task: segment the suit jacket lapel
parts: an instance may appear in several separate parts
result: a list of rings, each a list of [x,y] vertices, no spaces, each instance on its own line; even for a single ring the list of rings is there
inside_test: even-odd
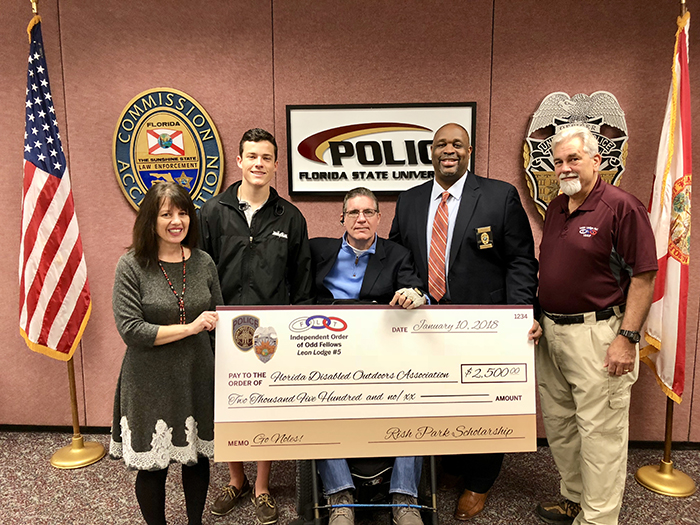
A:
[[[453,268],[454,262],[467,231],[467,228],[476,209],[477,204],[481,194],[479,184],[477,178],[470,172],[468,172],[460,202],[451,244],[450,253],[449,267]]]
[[[368,263],[363,280],[360,292],[360,299],[361,299],[370,295],[371,290],[384,267],[384,261],[386,257],[382,240],[383,239],[377,238],[377,244],[375,253],[370,255]]]
[[[319,285],[322,285],[323,281],[333,266],[337,258],[338,253],[342,244],[342,239],[332,239],[324,248],[323,253],[319,255],[319,262],[316,269],[317,271],[317,276],[316,280]]]

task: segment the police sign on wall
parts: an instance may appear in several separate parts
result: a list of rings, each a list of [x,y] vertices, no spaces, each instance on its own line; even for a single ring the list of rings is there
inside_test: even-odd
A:
[[[115,173],[122,191],[132,206],[138,209],[146,192],[155,182],[164,181],[176,182],[187,189],[197,209],[218,192],[221,185],[224,166],[223,151],[218,133],[211,118],[199,104],[185,93],[169,88],[157,88],[142,92],[129,102],[120,116],[113,138],[113,158]]]
[[[473,145],[474,139],[476,102],[463,103],[344,105],[321,105],[287,106],[287,130],[289,189],[291,194],[316,193],[342,193],[359,186],[364,186],[375,192],[400,192],[432,179],[434,174],[430,156],[430,147],[435,131],[444,124],[454,122],[461,124],[469,133]],[[475,160],[472,153],[470,168]]]
[[[548,204],[559,194],[559,183],[556,177],[551,150],[552,139],[559,130],[573,126],[583,126],[589,129],[597,140],[602,161],[599,171],[604,181],[619,186],[625,167],[628,144],[627,128],[624,113],[615,96],[609,92],[599,91],[591,95],[577,94],[572,97],[562,92],[550,93],[542,102],[533,115],[524,145],[523,155],[527,183],[539,213],[544,217]]]

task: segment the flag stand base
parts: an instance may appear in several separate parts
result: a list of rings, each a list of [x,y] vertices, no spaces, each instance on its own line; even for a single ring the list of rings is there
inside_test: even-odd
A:
[[[53,455],[50,461],[51,465],[60,469],[75,469],[90,465],[98,461],[104,457],[106,452],[104,448],[100,443],[94,442],[84,442],[82,435],[73,435],[72,444],[56,451]]]
[[[658,465],[647,465],[639,468],[635,474],[635,478],[641,485],[650,490],[666,496],[677,497],[688,497],[695,493],[697,488],[695,482],[688,475],[673,468],[673,461],[663,461]]]
[[[646,488],[663,495],[674,497],[688,497],[696,492],[696,484],[688,475],[673,468],[671,456],[674,401],[667,397],[666,413],[666,422],[664,448],[664,457],[659,465],[649,465],[639,468],[635,474],[636,481]]]
[[[75,374],[73,360],[72,356],[67,363],[71,401],[71,405],[73,424],[73,431],[72,444],[56,451],[53,455],[50,461],[51,465],[60,469],[74,469],[84,467],[95,463],[105,456],[105,449],[100,443],[94,442],[85,442],[80,432],[77,403],[77,395],[75,381]]]

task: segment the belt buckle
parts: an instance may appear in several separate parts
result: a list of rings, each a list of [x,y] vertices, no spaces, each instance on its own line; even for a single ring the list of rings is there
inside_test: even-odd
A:
[[[607,320],[611,318],[614,314],[614,310],[612,308],[608,308],[595,313],[596,314],[596,320],[599,321]]]
[[[562,321],[560,324],[568,325],[577,324],[581,324],[583,321],[583,316],[576,314],[572,314],[574,315],[567,315],[562,317],[561,320]]]
[[[555,324],[561,325],[580,324],[582,321],[579,316],[575,314],[571,315],[550,313],[544,312]]]

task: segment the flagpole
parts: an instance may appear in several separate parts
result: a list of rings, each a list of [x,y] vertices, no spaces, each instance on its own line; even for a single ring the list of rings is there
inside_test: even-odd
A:
[[[667,397],[666,414],[666,426],[664,448],[664,456],[660,464],[643,466],[636,471],[635,478],[645,488],[663,495],[675,497],[688,497],[695,493],[697,488],[693,479],[686,474],[674,468],[671,458],[673,419],[674,401]]]
[[[75,350],[81,337],[91,309],[91,303],[89,299],[89,290],[88,295],[86,312],[73,343],[70,344],[67,363],[73,425],[73,433],[72,444],[56,451],[51,458],[51,463],[54,467],[62,469],[71,469],[90,465],[100,460],[105,454],[105,449],[100,443],[92,442],[85,442],[80,434],[74,366],[72,354]],[[20,322],[20,332],[25,338],[30,349],[54,356],[56,349],[46,345],[46,341],[31,337],[28,326],[23,326]],[[38,0],[30,0],[33,16],[27,29],[30,45],[29,65],[33,59],[39,59],[43,54],[43,50],[32,57],[31,53],[32,37],[33,28],[40,23],[41,19],[38,13]],[[60,154],[61,162],[54,168],[60,168],[65,162],[60,144],[60,134],[56,137],[49,137],[57,147],[51,154],[56,155]],[[44,95],[50,100],[48,92],[48,75],[44,66],[36,70],[47,75],[42,82],[42,90],[45,86],[48,94]],[[46,100],[42,100],[42,96],[38,95],[36,99],[37,103],[45,104]],[[47,158],[43,153],[36,159],[43,161]],[[42,110],[38,115],[42,118],[46,115],[46,111]],[[70,203],[72,207],[72,195],[69,194]],[[44,129],[48,130],[51,127],[47,124]],[[87,277],[85,277],[85,287],[87,287]],[[34,168],[38,170],[38,166],[34,164]],[[30,67],[29,73],[34,74]],[[36,84],[32,89],[37,89]],[[38,141],[36,145],[42,145]],[[54,110],[52,105],[50,111]]]
[[[73,469],[87,466],[96,462],[103,458],[106,452],[103,446],[97,442],[85,442],[80,432],[74,369],[73,357],[67,361],[68,369],[73,426],[73,433],[72,444],[64,447],[56,451],[51,458],[51,465],[60,469]]]
[[[673,422],[674,400],[667,395],[664,452],[663,459],[659,465],[647,465],[639,468],[635,474],[635,479],[644,487],[660,494],[675,497],[687,497],[695,493],[697,488],[694,480],[684,473],[673,468],[673,463],[671,458]],[[685,0],[680,0],[681,18],[687,13]]]

